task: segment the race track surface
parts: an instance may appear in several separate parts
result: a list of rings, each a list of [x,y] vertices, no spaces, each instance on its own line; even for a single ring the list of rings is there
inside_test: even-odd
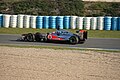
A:
[[[83,44],[78,44],[74,45],[59,43],[52,43],[38,42],[28,42],[16,41],[21,35],[7,34],[0,34],[0,44],[8,44],[23,45],[32,45],[36,46],[34,45],[39,46],[39,45],[46,46],[61,46],[75,48],[91,48],[106,49],[111,49],[120,50],[120,39],[119,39],[115,38],[117,39],[103,38],[105,39],[101,38],[88,38],[86,42]]]

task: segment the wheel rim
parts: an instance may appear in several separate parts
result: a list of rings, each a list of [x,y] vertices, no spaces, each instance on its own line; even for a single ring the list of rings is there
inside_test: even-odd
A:
[[[70,39],[70,43],[74,44],[77,43],[76,38],[75,37],[71,37]]]
[[[27,39],[27,40],[31,42],[32,40],[33,42],[33,38],[32,34],[28,34]]]
[[[71,39],[70,40],[71,43],[75,43],[75,39],[73,38]]]

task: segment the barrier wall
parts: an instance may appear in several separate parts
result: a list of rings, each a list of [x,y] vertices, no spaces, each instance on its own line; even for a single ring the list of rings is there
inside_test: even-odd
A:
[[[16,28],[17,26],[17,15],[11,15],[10,18],[10,27],[12,28]]]
[[[0,27],[4,26],[3,25],[2,22],[3,24],[3,16],[4,15],[0,14]]]
[[[57,17],[56,18],[56,28],[60,27],[58,28],[63,29],[63,17],[65,16],[59,16]]]
[[[111,18],[113,17],[104,17],[104,30],[111,30]]]
[[[77,23],[75,24],[77,24],[76,28],[79,29],[83,29],[83,21],[84,17],[77,17]]]
[[[60,29],[78,29],[93,30],[120,30],[120,17],[113,17],[109,16],[101,17],[87,17],[71,16],[41,16],[25,15],[20,15],[22,14],[16,15],[0,14],[0,27],[9,28],[9,27],[12,28],[31,28],[46,29],[55,29],[59,26]]]
[[[117,30],[118,22],[118,17],[112,17],[111,22],[111,30]]]
[[[58,16],[50,16],[49,19],[49,28],[51,29],[55,29],[56,27],[56,17]]]
[[[41,29],[43,28],[43,16],[37,16],[36,19],[36,28]]]
[[[44,16],[43,19],[43,27],[44,29],[48,29],[49,27],[49,16]]]
[[[30,28],[36,28],[36,17],[38,16],[31,16],[30,19]]]
[[[70,29],[76,29],[76,22],[77,16],[70,16]]]
[[[117,30],[120,30],[120,16],[118,19],[118,23]]]
[[[10,26],[10,17],[11,15],[4,14],[3,17],[3,27],[5,28],[9,28]]]
[[[63,21],[63,25],[64,29],[69,29],[70,27],[70,16],[64,16]]]
[[[88,30],[90,30],[90,23],[91,17],[85,17],[83,20],[83,29]]]
[[[99,30],[103,30],[104,28],[104,17],[97,17],[97,28],[95,29]]]
[[[19,28],[23,28],[23,19],[24,15],[18,15],[17,18],[17,27]]]
[[[92,17],[90,21],[90,29],[92,30],[96,30],[97,28],[97,17]]]
[[[23,27],[26,28],[30,28],[30,15],[25,15],[23,18]]]

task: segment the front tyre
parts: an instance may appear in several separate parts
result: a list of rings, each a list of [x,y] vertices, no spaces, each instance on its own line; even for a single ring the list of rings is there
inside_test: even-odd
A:
[[[77,44],[79,41],[78,37],[76,36],[71,36],[69,39],[70,44]]]
[[[27,41],[32,42],[34,41],[34,34],[30,33],[28,33],[26,37]]]

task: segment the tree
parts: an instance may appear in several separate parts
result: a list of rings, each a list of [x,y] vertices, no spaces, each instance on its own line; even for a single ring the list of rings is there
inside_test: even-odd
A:
[[[80,0],[60,0],[62,1],[58,1],[58,6],[60,13],[60,15],[74,15],[81,16],[83,13],[84,6],[82,1]]]

